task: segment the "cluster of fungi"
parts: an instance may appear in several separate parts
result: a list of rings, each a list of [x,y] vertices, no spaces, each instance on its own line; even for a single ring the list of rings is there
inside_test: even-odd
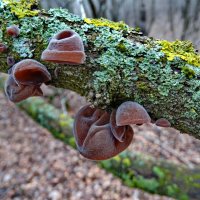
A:
[[[73,132],[79,152],[86,158],[94,160],[103,160],[108,159],[118,154],[123,151],[129,146],[133,139],[134,133],[133,129],[131,125],[141,125],[147,123],[151,123],[151,119],[144,107],[137,103],[130,101],[126,101],[120,105],[117,109],[113,109],[111,112],[93,107],[92,105],[87,105],[81,108],[75,117]],[[5,84],[5,92],[9,100],[16,103],[32,96],[42,96],[43,94],[40,86],[44,83],[49,83],[51,80],[51,76],[46,67],[37,61],[32,59],[25,59],[15,64],[14,60],[10,56],[7,61],[10,68],[8,71],[9,76]],[[71,30],[63,30],[55,35],[50,41],[46,50],[44,50],[41,56],[41,60],[51,62],[65,64],[83,64],[85,60],[84,46],[81,37],[75,32]],[[7,28],[7,34],[12,37],[18,37],[20,31],[17,26],[12,26]],[[163,127],[169,127],[170,125],[169,121],[163,118],[156,120],[155,125]],[[0,52],[4,52],[7,51],[7,46],[0,42]]]

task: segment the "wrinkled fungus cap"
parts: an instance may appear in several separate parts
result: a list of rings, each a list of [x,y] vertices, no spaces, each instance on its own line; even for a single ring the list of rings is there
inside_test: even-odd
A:
[[[162,118],[158,119],[155,123],[155,125],[162,127],[171,127],[171,126],[170,122],[166,119],[165,118]]]
[[[50,41],[48,46],[47,49],[43,51],[41,58],[42,60],[51,62],[67,64],[83,64],[85,60],[84,46],[81,37],[75,32],[71,30],[63,30],[55,35]]]
[[[96,160],[103,160],[108,159],[118,154],[127,148],[131,142],[133,137],[133,133],[132,129],[128,126],[125,132],[126,136],[125,135],[126,140],[123,142],[119,142],[114,136],[110,127],[110,115],[108,112],[98,109],[90,107],[90,105],[87,105],[80,109],[75,118],[73,132],[79,152],[85,157],[89,159]]]
[[[15,103],[19,102],[28,98],[28,97],[35,96],[42,96],[43,94],[40,88],[36,86],[31,86],[19,85],[17,84],[12,76],[13,75],[9,75],[8,79],[6,80],[5,87],[4,87],[6,95],[10,101],[14,102]]]
[[[30,59],[26,59],[19,62],[13,66],[12,73],[13,77],[18,84],[27,85],[40,85],[51,80],[51,76],[46,67],[40,63],[34,60]]]
[[[133,124],[142,124],[151,122],[151,119],[144,107],[139,104],[135,102],[129,101],[122,103],[118,108],[116,114],[116,122],[117,126],[121,126]]]

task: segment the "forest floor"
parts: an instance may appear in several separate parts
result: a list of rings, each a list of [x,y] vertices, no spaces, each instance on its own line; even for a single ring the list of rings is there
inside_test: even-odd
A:
[[[30,199],[39,200],[58,200],[62,199],[75,200],[105,200],[103,199],[112,200],[126,200],[130,199],[135,200],[169,200],[170,198],[157,195],[152,195],[137,189],[132,189],[123,185],[119,179],[99,168],[96,163],[85,159],[80,156],[78,152],[59,141],[53,138],[51,134],[45,129],[41,127],[13,104],[7,101],[2,92],[0,92],[0,200],[7,200],[11,199],[18,200],[32,200]]]

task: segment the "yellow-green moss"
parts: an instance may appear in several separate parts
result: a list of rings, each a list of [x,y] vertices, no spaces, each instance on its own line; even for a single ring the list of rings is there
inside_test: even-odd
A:
[[[169,41],[164,40],[162,41],[158,41],[159,45],[160,43],[162,47],[162,53],[163,51],[166,55],[168,60],[173,61],[175,57],[179,57],[184,60],[189,64],[200,67],[200,55],[196,53],[194,48],[192,42],[188,41],[178,41],[178,40],[173,42],[169,42]]]
[[[126,45],[121,41],[121,43],[120,41],[116,47],[119,51],[123,53],[127,51]]]
[[[186,66],[183,66],[181,70],[188,78],[193,78],[195,75],[195,71],[192,69]]]
[[[109,20],[102,18],[96,19],[84,18],[84,21],[89,24],[92,24],[96,26],[104,26],[109,27],[116,30],[127,30],[129,29],[128,25],[123,22],[124,21],[117,22],[113,22]]]
[[[18,18],[24,18],[26,16],[34,16],[38,14],[39,12],[39,10],[32,10],[32,8],[34,5],[38,5],[38,1],[36,0],[28,0],[30,1],[24,0],[3,0],[3,2],[9,6],[11,10],[11,12],[15,14]]]

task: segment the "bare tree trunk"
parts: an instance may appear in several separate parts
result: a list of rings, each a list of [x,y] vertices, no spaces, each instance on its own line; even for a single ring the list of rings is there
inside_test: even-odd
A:
[[[183,9],[182,10],[182,17],[184,21],[183,25],[183,29],[181,37],[181,40],[185,40],[187,33],[190,21],[190,12],[189,14],[190,10],[191,2],[190,0],[185,0],[185,5]]]
[[[175,38],[174,23],[174,18],[173,20],[174,16],[173,13],[174,15],[173,4],[173,0],[170,0],[169,5],[169,10],[168,14],[169,12],[168,18],[169,16],[170,29],[172,34],[173,40]]]
[[[142,32],[146,35],[147,34],[146,27],[146,8],[143,0],[141,1],[140,12],[140,18],[139,27],[140,27]]]
[[[98,15],[97,10],[93,1],[94,0],[88,0],[89,5],[90,5],[93,18],[98,18]]]
[[[155,9],[155,0],[152,0],[151,5],[151,10],[150,8],[151,12],[150,18],[151,17],[148,28],[147,33],[149,33],[151,29],[152,25],[153,26],[155,19],[156,12],[155,14],[156,10]]]

